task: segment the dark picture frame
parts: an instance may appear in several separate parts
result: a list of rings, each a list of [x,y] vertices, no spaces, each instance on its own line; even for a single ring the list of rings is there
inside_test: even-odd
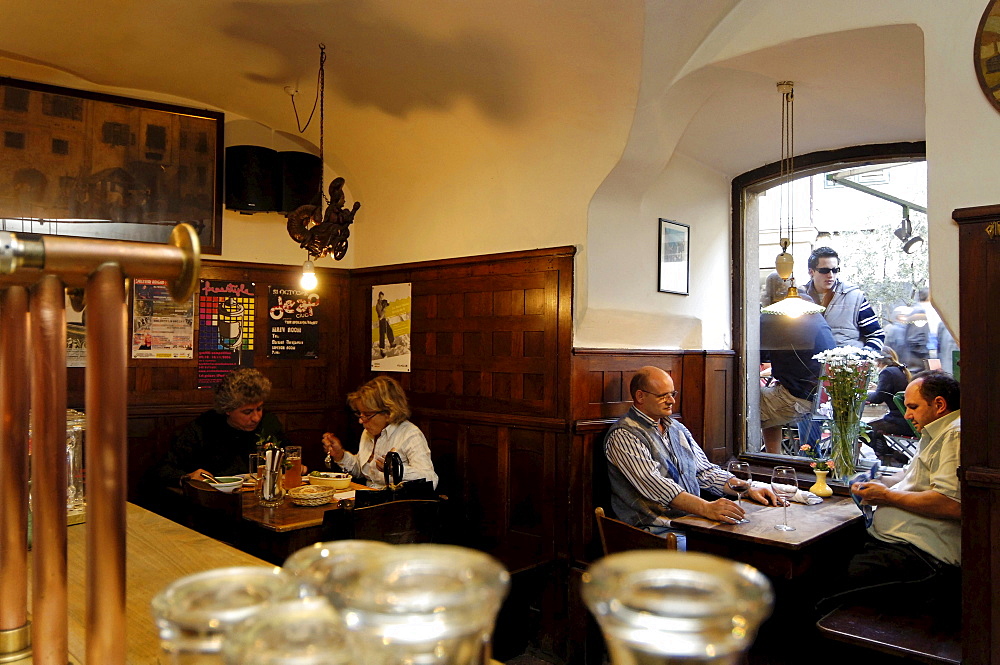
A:
[[[187,222],[197,230],[203,254],[221,254],[222,240],[224,113],[49,85],[0,76],[0,228],[7,231],[165,243],[176,223]]]
[[[690,226],[676,221],[660,218],[658,230],[659,253],[658,292],[689,295]]]
[[[977,29],[973,46],[974,50],[974,63],[978,81],[983,93],[996,110],[1000,111],[1000,29],[1000,0],[990,0],[983,13]]]

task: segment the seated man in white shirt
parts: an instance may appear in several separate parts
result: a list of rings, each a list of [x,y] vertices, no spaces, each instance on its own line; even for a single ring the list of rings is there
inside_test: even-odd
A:
[[[854,484],[851,489],[866,504],[876,506],[864,550],[851,560],[846,577],[836,594],[820,603],[824,609],[849,599],[873,604],[886,600],[905,607],[926,602],[944,617],[960,615],[961,511],[960,483],[957,473],[960,457],[960,390],[958,382],[945,372],[936,371],[921,373],[908,384],[905,394],[906,417],[921,434],[917,454],[903,470],[893,476]]]
[[[736,523],[744,517],[744,510],[735,502],[723,497],[724,492],[734,493],[725,485],[732,474],[709,461],[686,427],[671,418],[677,393],[671,376],[660,368],[650,366],[639,369],[629,385],[634,406],[610,429],[605,441],[605,453],[609,463],[609,477],[612,493],[611,506],[618,519],[660,535],[669,530],[669,517],[691,513],[724,523]],[[769,486],[756,484],[748,492],[749,498],[767,505],[778,505],[779,501]],[[720,498],[709,500],[701,497],[702,491]]]

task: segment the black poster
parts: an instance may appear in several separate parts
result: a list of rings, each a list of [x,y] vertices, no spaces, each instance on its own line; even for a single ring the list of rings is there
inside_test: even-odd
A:
[[[319,322],[317,316],[317,310],[320,305],[320,298],[318,294],[305,291],[301,289],[271,286],[268,291],[269,353],[270,357],[300,358],[314,358],[318,357],[319,335]]]

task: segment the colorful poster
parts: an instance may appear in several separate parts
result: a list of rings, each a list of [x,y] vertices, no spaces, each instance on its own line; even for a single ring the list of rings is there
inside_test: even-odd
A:
[[[172,359],[193,357],[194,322],[193,317],[194,299],[193,295],[184,302],[175,303],[169,294],[166,280],[142,279],[133,279],[133,301],[132,358],[149,358]]]
[[[411,356],[410,337],[411,297],[411,284],[407,283],[373,286],[372,293],[372,323],[371,370],[376,371],[390,371],[409,372]]]
[[[253,367],[254,360],[255,284],[222,280],[201,280],[199,293],[198,380],[198,387],[210,387],[218,384],[226,373],[239,367]]]
[[[317,317],[317,309],[320,305],[320,298],[318,294],[288,287],[268,286],[269,357],[299,358],[314,358],[318,357],[319,335],[319,321]]]

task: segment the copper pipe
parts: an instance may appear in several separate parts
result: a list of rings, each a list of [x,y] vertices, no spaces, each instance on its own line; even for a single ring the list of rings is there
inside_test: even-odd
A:
[[[28,355],[28,295],[25,287],[15,286],[0,292],[0,426],[0,590],[0,633],[12,636],[13,642],[5,645],[0,638],[0,663],[7,656],[30,654],[30,632],[27,628],[27,578],[28,452],[28,436],[27,425],[29,414],[28,387],[29,368]]]
[[[171,295],[178,301],[187,299],[195,289],[200,269],[200,243],[194,230],[189,224],[179,224],[173,229],[167,246],[149,243],[60,236],[42,236],[37,239],[0,230],[0,274],[12,274],[33,269],[39,269],[62,276],[66,281],[77,285],[79,277],[91,275],[100,265],[108,263],[116,264],[125,274],[167,280]]]
[[[37,283],[31,293],[31,328],[32,350],[31,383],[33,542],[34,557],[33,574],[33,614],[32,631],[35,665],[64,665],[68,656],[67,582],[67,544],[66,521],[67,500],[66,427],[66,323],[64,286],[58,277],[48,274]]]
[[[125,665],[126,558],[127,380],[127,352],[128,346],[125,276],[119,265],[105,264],[92,273],[86,294],[87,310],[88,365],[85,384],[88,440],[86,454],[88,506],[87,557],[87,663],[105,665]]]

